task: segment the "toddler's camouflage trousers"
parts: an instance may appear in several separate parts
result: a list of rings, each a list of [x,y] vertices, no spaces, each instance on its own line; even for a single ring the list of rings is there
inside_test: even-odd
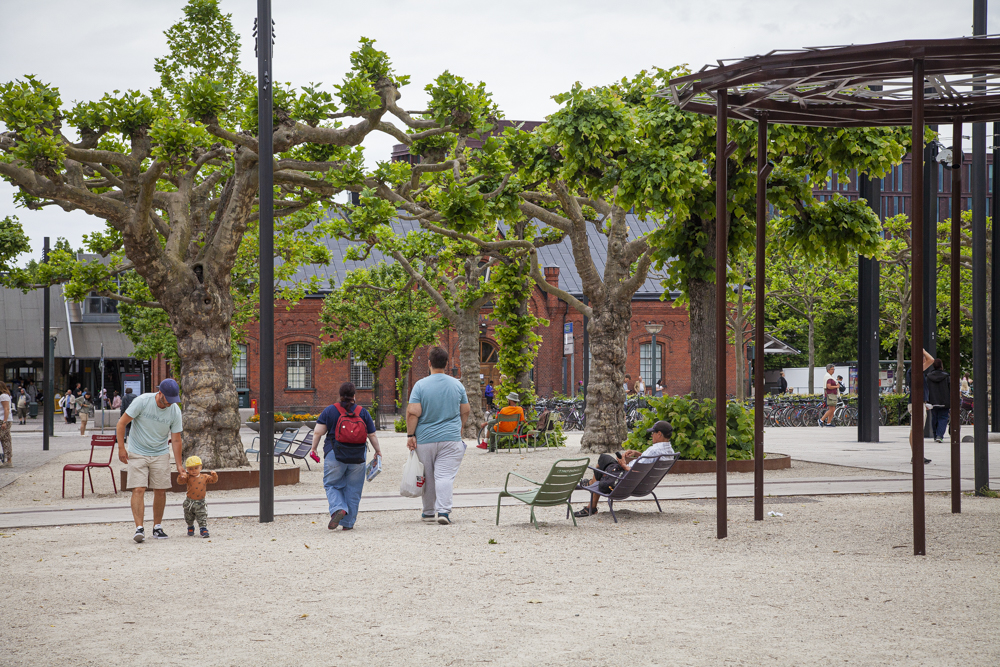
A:
[[[184,515],[186,521],[189,526],[193,526],[196,518],[200,527],[206,527],[208,515],[206,503],[205,499],[197,500],[186,498],[183,504]]]

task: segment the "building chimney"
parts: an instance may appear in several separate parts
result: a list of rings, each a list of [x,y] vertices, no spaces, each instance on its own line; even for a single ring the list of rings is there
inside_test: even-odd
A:
[[[559,282],[560,266],[545,266],[543,269],[546,282],[555,287],[559,287]]]

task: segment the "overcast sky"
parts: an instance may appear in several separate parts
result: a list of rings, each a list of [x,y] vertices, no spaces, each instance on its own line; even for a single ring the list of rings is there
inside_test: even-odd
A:
[[[398,73],[412,75],[412,84],[402,90],[404,109],[422,108],[424,85],[446,69],[475,81],[483,80],[508,119],[542,119],[557,108],[550,96],[569,89],[576,80],[586,85],[604,84],[645,68],[689,63],[696,69],[717,59],[749,56],[775,49],[971,35],[972,0],[566,0],[485,2],[446,0],[403,1],[371,0],[361,3],[336,3],[329,0],[272,0],[277,35],[274,53],[275,80],[301,85],[311,82],[339,83],[349,66],[348,56],[361,36],[374,38],[390,56]],[[31,73],[60,88],[64,103],[96,99],[114,89],[147,89],[158,84],[152,61],[166,52],[163,31],[180,18],[184,0],[0,0],[4,19],[0,82]],[[0,216],[18,214],[39,255],[43,236],[65,236],[76,248],[84,233],[103,228],[104,222],[80,212],[66,213],[59,209],[36,212],[13,208],[11,186],[0,182]],[[256,72],[251,34],[256,8],[255,0],[221,0],[243,38],[244,68]],[[369,160],[387,157],[393,141],[380,138],[366,143]],[[992,32],[1000,34],[1000,1],[994,0],[987,20]]]

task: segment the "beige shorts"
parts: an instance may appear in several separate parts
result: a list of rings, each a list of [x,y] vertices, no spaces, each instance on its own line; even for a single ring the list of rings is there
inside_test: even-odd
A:
[[[169,457],[169,453],[158,456],[145,456],[129,453],[127,469],[127,489],[139,488],[160,489],[168,489],[172,487]]]

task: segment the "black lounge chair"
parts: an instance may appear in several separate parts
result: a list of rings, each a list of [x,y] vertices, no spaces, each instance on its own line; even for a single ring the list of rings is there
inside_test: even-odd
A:
[[[674,454],[655,456],[642,456],[635,460],[628,471],[621,474],[615,474],[603,471],[591,466],[590,469],[603,476],[609,476],[618,480],[610,492],[601,491],[599,481],[582,489],[606,498],[615,524],[617,520],[613,507],[614,501],[647,496],[652,495],[659,511],[663,512],[654,491],[680,455]]]

